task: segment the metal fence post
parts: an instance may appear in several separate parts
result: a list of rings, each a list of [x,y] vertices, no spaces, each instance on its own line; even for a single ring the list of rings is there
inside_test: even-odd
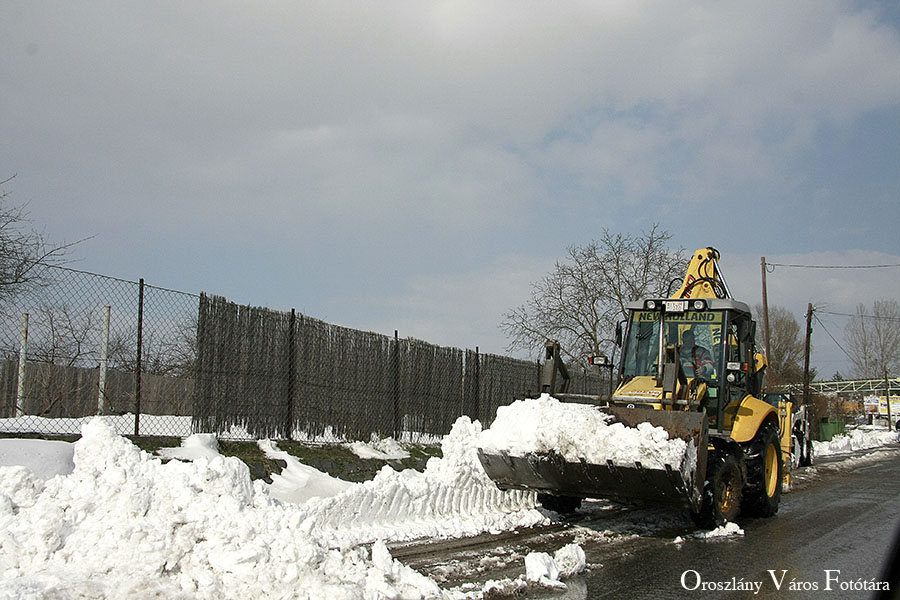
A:
[[[475,352],[474,379],[475,379],[474,386],[474,415],[471,415],[476,419],[481,419],[480,392],[480,356],[479,347],[476,345]]]
[[[103,328],[101,340],[99,372],[98,393],[98,415],[104,414],[106,407],[106,384],[108,364],[109,339],[111,306],[104,306],[104,315]]]
[[[135,370],[135,410],[134,435],[139,437],[140,425],[141,401],[141,394],[142,348],[143,313],[144,301],[144,280],[142,277],[139,281],[138,316],[137,333],[136,365]]]
[[[24,386],[26,363],[26,356],[28,332],[28,323],[29,317],[28,313],[23,313],[22,318],[18,369],[17,395],[15,416],[20,417],[25,415],[25,401]]]
[[[400,437],[400,429],[399,402],[400,391],[399,387],[400,377],[400,370],[399,333],[395,329],[394,336],[393,395],[393,433],[394,439],[399,441]]]
[[[285,434],[288,441],[293,439],[292,433],[294,424],[294,417],[293,404],[295,392],[296,368],[296,354],[295,350],[296,332],[296,310],[292,307],[290,317],[289,331],[288,368],[288,384],[286,414],[286,430]]]

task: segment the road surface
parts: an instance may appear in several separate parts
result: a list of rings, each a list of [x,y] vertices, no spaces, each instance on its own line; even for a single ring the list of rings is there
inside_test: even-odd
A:
[[[900,448],[886,448],[796,471],[792,490],[783,496],[780,511],[774,518],[739,520],[745,534],[706,538],[695,528],[686,512],[644,507],[631,507],[605,502],[591,502],[570,519],[555,517],[552,525],[534,530],[392,549],[395,557],[438,580],[445,588],[469,584],[476,588],[489,579],[515,579],[524,573],[524,556],[532,551],[551,552],[570,542],[581,544],[591,568],[567,582],[567,591],[527,588],[525,597],[566,599],[639,598],[870,598],[879,596],[875,588],[900,586],[900,575],[884,570],[900,525]]]

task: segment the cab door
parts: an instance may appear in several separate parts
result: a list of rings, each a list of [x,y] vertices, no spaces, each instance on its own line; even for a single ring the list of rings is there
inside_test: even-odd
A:
[[[721,396],[724,405],[722,417],[723,429],[730,431],[733,427],[735,416],[742,401],[753,393],[755,385],[753,355],[754,347],[755,325],[748,315],[729,311],[726,316],[723,330],[721,350],[723,372]]]

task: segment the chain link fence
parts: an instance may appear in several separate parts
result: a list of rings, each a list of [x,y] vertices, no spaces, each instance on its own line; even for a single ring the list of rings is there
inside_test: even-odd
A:
[[[108,415],[120,434],[184,437],[192,433],[211,432],[228,439],[369,440],[373,435],[407,441],[434,441],[447,433],[458,416],[467,415],[489,425],[499,406],[537,393],[540,388],[540,363],[434,345],[422,341],[345,328],[296,313],[238,305],[220,297],[191,294],[66,268],[50,267],[44,278],[46,284],[6,298],[0,305],[0,350],[3,358],[0,376],[0,432],[78,435],[82,423],[98,414]],[[605,391],[608,380],[593,372],[574,373],[570,391],[598,395]]]
[[[0,377],[0,431],[72,435],[80,433],[80,423],[97,414],[115,416],[112,420],[120,434],[181,436],[189,434],[196,351],[196,330],[199,296],[82,271],[60,267],[47,267],[41,277],[42,284],[6,297],[0,305],[0,349],[3,359]]]

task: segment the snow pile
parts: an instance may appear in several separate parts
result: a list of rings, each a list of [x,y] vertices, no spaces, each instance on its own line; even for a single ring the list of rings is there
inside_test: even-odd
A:
[[[525,557],[526,575],[526,580],[540,583],[549,586],[566,588],[565,584],[561,583],[561,579],[570,577],[584,570],[586,565],[585,554],[582,548],[577,544],[569,544],[559,549],[552,557],[548,553],[536,552],[530,553]]]
[[[481,427],[462,418],[443,442],[446,459],[431,459],[425,473],[384,471],[365,485],[337,481],[330,497],[306,496],[297,504],[275,500],[279,490],[304,490],[322,479],[290,462],[282,483],[251,482],[247,467],[238,459],[219,456],[209,438],[191,436],[173,454],[189,455],[193,462],[155,458],[118,436],[102,418],[83,426],[82,438],[73,445],[73,471],[43,480],[25,467],[0,467],[0,597],[31,598],[57,597],[62,598],[428,598],[442,595],[436,583],[392,559],[384,540],[476,533],[544,521],[531,495],[502,493],[481,473],[473,443]],[[272,443],[266,452],[280,453]],[[371,549],[359,544],[372,541]]]
[[[485,474],[477,457],[476,441],[481,431],[481,425],[464,416],[459,418],[441,444],[442,458],[431,458],[422,473],[411,469],[397,472],[387,465],[371,480],[357,485],[334,497],[311,500],[308,504],[315,509],[317,518],[313,526],[315,532],[329,536],[333,544],[361,543],[390,535],[392,539],[408,540],[423,537],[461,537],[487,531],[496,532],[543,523],[547,520],[535,509],[536,497],[534,493],[518,491],[501,492]]]
[[[180,447],[176,448],[165,448],[159,449],[156,453],[165,458],[184,460],[190,461],[202,458],[210,460],[219,456],[217,439],[214,434],[207,433],[203,434],[194,434],[184,439]]]
[[[313,468],[303,464],[295,457],[279,449],[275,443],[269,440],[262,440],[256,443],[268,458],[282,460],[287,464],[280,474],[271,474],[272,483],[268,489],[269,495],[273,498],[286,502],[301,504],[313,498],[333,496],[353,486],[354,484],[332,477]]]
[[[400,444],[392,438],[385,438],[381,439],[373,435],[371,442],[367,444],[363,442],[352,442],[345,445],[359,457],[365,459],[392,460],[400,460],[411,457],[409,452],[402,448]]]
[[[71,473],[74,469],[73,455],[74,449],[73,445],[67,442],[23,439],[0,439],[0,465],[17,465],[25,467],[41,480],[46,480],[58,475],[65,475]]]
[[[53,478],[40,485],[22,469],[1,468],[0,486],[0,591],[12,597],[44,597],[65,592],[73,597],[111,597],[158,596],[209,598],[277,597],[281,596],[355,598],[390,589],[416,598],[437,594],[436,584],[402,565],[383,558],[386,551],[375,545],[371,557],[365,548],[336,553],[320,541],[305,535],[297,525],[304,515],[275,506],[250,479],[246,466],[235,458],[196,459],[193,463],[172,462],[164,464],[118,436],[101,419],[84,426],[82,439],[75,444],[75,470],[67,476]]]
[[[727,522],[726,524],[718,527],[710,531],[699,531],[691,536],[704,539],[714,538],[736,536],[741,536],[745,535],[745,531],[734,522]]]
[[[855,429],[843,434],[835,435],[831,441],[825,442],[813,441],[813,455],[817,457],[846,453],[873,448],[884,445],[893,444],[898,441],[897,433],[880,429],[875,430]]]
[[[745,535],[745,531],[740,526],[733,522],[728,522],[723,525],[719,526],[712,530],[707,531],[705,530],[698,531],[688,536],[689,538],[700,539],[710,539],[735,536],[741,536]],[[681,536],[677,536],[672,543],[676,544],[682,544],[686,540]]]
[[[506,452],[514,456],[555,451],[569,461],[606,464],[609,459],[618,466],[632,466],[638,461],[646,469],[662,469],[667,465],[683,470],[692,468],[690,455],[696,460],[696,452],[689,452],[694,447],[681,438],[669,439],[666,429],[643,422],[636,427],[627,427],[620,423],[610,423],[613,417],[590,405],[562,402],[545,394],[538,399],[520,400],[498,409],[497,416],[490,429],[484,431],[478,438],[478,445],[487,453]]]

